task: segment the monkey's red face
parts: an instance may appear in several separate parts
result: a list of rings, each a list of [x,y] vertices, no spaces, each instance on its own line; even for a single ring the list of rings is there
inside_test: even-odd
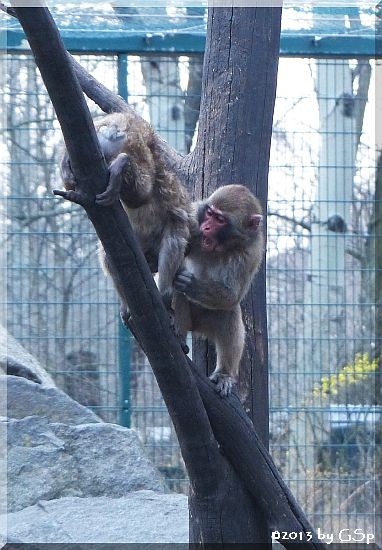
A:
[[[204,217],[200,227],[202,238],[201,246],[204,251],[209,252],[218,251],[222,248],[220,243],[221,241],[220,237],[223,229],[227,226],[228,222],[227,218],[222,212],[222,211],[212,205],[207,205],[204,212]]]

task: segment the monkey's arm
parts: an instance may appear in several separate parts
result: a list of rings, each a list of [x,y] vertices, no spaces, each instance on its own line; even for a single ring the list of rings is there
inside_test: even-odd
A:
[[[138,208],[147,202],[152,190],[152,180],[145,171],[140,172],[134,169],[128,154],[124,153],[120,153],[111,163],[109,167],[109,181],[106,190],[96,196],[96,203],[103,206],[109,206],[120,198],[129,208]],[[61,176],[66,190],[75,190],[76,186],[76,181],[72,171],[68,154],[65,152],[61,162]]]
[[[181,269],[177,274],[174,281],[174,286],[176,290],[186,295],[189,300],[208,309],[214,309],[229,310],[236,306],[240,300],[240,295],[232,284],[209,280],[204,281],[200,279],[196,278],[194,274],[185,269]]]
[[[152,183],[150,179],[145,179],[142,183],[139,171],[134,171],[128,154],[124,153],[120,153],[111,163],[109,168],[110,174],[108,186],[104,192],[96,196],[96,203],[103,206],[108,206],[120,198],[125,205],[130,208],[138,208],[147,202],[152,190]]]
[[[120,198],[126,207],[134,209],[146,204],[150,199],[156,175],[156,167],[154,157],[149,145],[152,138],[152,130],[142,124],[139,128],[130,128],[126,134],[123,128],[126,115],[118,115],[119,118],[115,119],[116,115],[112,115],[103,119],[103,124],[98,131],[98,136],[104,153],[111,152],[113,159],[109,164],[110,176],[109,183],[105,191],[96,197],[97,204],[104,205],[109,205]],[[119,135],[124,135],[123,145],[118,145]],[[116,152],[112,149],[116,147]]]
[[[189,237],[188,218],[187,212],[181,209],[177,209],[177,215],[172,218],[167,224],[164,230],[158,257],[158,287],[163,299],[165,300],[165,304],[169,306],[171,301],[173,280],[176,274],[183,262],[186,248]]]

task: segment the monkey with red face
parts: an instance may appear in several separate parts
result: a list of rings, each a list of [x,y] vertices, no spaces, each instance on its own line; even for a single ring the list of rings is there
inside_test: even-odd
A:
[[[210,378],[216,385],[217,391],[223,396],[228,395],[237,376],[244,347],[245,333],[240,304],[248,290],[252,279],[259,269],[262,261],[264,249],[264,237],[262,229],[262,210],[258,199],[243,185],[228,185],[217,189],[207,200],[193,204],[194,212],[192,217],[191,236],[188,253],[183,266],[178,272],[174,281],[175,294],[174,299],[175,324],[179,335],[183,338],[190,330],[207,338],[215,344],[217,355],[217,365]]]

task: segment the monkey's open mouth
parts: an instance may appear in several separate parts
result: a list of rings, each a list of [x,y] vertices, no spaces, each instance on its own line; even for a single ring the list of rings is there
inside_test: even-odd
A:
[[[208,237],[204,236],[202,238],[202,249],[208,252],[210,252],[214,250],[216,246],[216,241]]]

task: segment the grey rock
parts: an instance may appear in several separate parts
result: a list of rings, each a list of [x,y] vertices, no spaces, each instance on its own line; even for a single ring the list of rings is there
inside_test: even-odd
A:
[[[24,347],[20,345],[14,337],[10,335],[4,327],[0,324],[0,371],[6,372],[7,364],[16,366],[18,365],[19,376],[23,376],[31,380],[33,379],[38,382],[48,387],[54,387],[55,385],[51,377],[35,357],[32,356]]]
[[[132,491],[143,489],[163,491],[163,484],[156,469],[144,454],[136,432],[119,426],[105,423],[93,423],[78,425],[69,425],[61,423],[51,423],[47,417],[32,416],[21,419],[11,419],[7,422],[8,446],[8,511],[16,511],[37,503],[40,499],[51,500],[66,496],[100,496],[121,497]]]
[[[88,409],[72,399],[59,389],[54,387],[47,387],[30,381],[20,377],[0,375],[0,396],[7,391],[7,413],[9,418],[22,418],[35,415],[42,416],[47,416],[52,422],[62,422],[68,424],[77,424],[95,422],[101,422],[100,418]]]
[[[187,497],[179,494],[159,494],[151,491],[143,490],[130,493],[124,497],[115,499],[107,497],[89,498],[67,497],[47,502],[42,501],[35,505],[8,515],[8,536],[12,539],[28,543],[147,543],[188,543],[188,520]]]

